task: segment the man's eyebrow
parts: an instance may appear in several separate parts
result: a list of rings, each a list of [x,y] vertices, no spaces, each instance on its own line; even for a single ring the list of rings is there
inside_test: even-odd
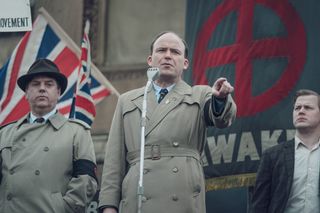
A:
[[[37,79],[33,79],[29,82],[41,82],[41,80]],[[44,80],[44,82],[53,82],[56,80],[52,79],[46,79],[48,80]]]
[[[169,48],[171,49],[179,52],[183,52],[178,48]]]
[[[155,50],[168,49],[182,53],[184,51],[179,50],[179,48],[169,47],[157,47],[159,48],[155,48]]]

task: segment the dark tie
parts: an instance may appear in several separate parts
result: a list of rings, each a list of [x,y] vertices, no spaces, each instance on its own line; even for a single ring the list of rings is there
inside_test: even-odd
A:
[[[34,121],[34,123],[42,123],[46,120],[44,118],[40,117],[41,118],[36,118]]]
[[[159,93],[160,97],[159,95],[158,103],[160,103],[166,95],[167,95],[168,91],[167,89],[161,89]]]

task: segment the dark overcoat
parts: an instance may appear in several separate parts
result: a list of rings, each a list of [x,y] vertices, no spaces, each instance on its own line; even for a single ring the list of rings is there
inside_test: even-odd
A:
[[[294,169],[294,160],[295,162],[294,153],[294,140],[289,140],[291,141],[281,143],[266,150],[264,152],[262,156],[257,174],[256,184],[254,188],[254,192],[252,198],[252,213],[283,213],[285,209],[290,193],[293,181]]]

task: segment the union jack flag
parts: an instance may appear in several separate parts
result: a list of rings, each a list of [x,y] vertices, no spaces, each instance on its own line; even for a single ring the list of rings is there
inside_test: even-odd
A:
[[[35,60],[39,58],[47,58],[53,61],[59,67],[60,71],[66,75],[68,79],[68,87],[61,97],[57,106],[58,110],[68,118],[70,113],[73,96],[77,83],[79,67],[80,49],[72,40],[42,7],[37,18],[33,24],[33,30],[25,34],[16,47],[8,60],[0,70],[0,125],[2,125],[17,120],[29,112],[29,105],[25,98],[24,93],[16,84],[17,78],[26,73],[28,69]],[[104,98],[108,96],[112,93],[118,95],[119,94],[110,83],[95,66],[91,63],[90,90],[95,105]],[[87,109],[88,112],[92,112],[92,109]],[[86,110],[86,104],[82,107]]]
[[[90,45],[89,36],[88,38],[90,24],[87,20],[82,41],[81,48],[81,56],[79,66],[79,73],[77,83],[75,87],[75,90],[71,107],[69,118],[77,119],[86,122],[90,127],[96,114],[95,107],[92,96],[91,97],[90,84],[91,58]]]

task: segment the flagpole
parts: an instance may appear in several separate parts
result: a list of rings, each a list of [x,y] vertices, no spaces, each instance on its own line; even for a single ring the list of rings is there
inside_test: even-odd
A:
[[[74,88],[72,102],[70,110],[69,118],[75,119],[76,117],[76,101],[77,95],[80,87],[82,72],[81,74],[83,63],[82,65],[83,61],[82,55],[83,55],[84,42],[86,42],[85,47],[86,45],[87,51],[87,58],[85,59],[86,63],[87,71],[85,74],[85,75],[87,79],[90,75],[90,69],[91,59],[90,54],[91,50],[90,48],[90,44],[88,41],[88,37],[85,41],[84,38],[86,36],[88,36],[90,28],[90,24],[89,20],[86,20],[85,25],[83,36],[81,43],[81,53],[78,68],[77,80]]]

